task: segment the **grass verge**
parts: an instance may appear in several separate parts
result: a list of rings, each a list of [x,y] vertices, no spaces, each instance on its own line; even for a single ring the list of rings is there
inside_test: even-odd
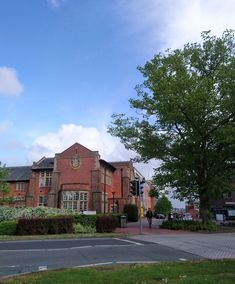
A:
[[[235,260],[216,260],[210,261],[205,261],[188,262],[180,263],[166,263],[146,265],[122,265],[104,266],[89,268],[68,269],[42,272],[34,273],[6,280],[1,283],[11,283],[22,284],[26,283],[49,284],[65,284],[69,283],[90,284],[88,283],[97,284],[110,283],[114,284],[127,283],[129,284],[134,283],[144,284],[149,283],[163,283],[174,284],[178,283],[183,284],[210,284],[214,283],[231,284],[235,283]]]
[[[84,233],[80,234],[64,234],[44,235],[34,235],[18,236],[12,235],[14,236],[6,235],[0,235],[0,241],[8,241],[33,240],[37,240],[56,239],[71,239],[84,238],[88,238],[93,237],[91,238],[98,237],[96,238],[105,237],[116,237],[125,235],[126,234],[118,233],[99,233],[89,234]]]

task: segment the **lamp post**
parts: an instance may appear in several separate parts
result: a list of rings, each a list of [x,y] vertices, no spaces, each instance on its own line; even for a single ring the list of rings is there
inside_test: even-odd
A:
[[[114,214],[114,201],[115,197],[114,199],[115,193],[116,192],[112,192],[113,204],[113,210],[112,210]]]

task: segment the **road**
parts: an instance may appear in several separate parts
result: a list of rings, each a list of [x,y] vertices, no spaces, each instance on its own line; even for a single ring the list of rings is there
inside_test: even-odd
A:
[[[49,269],[55,269],[69,267],[85,266],[118,263],[128,263],[170,261],[182,261],[196,259],[202,259],[202,257],[173,248],[169,247],[149,241],[141,240],[132,240],[128,238],[83,238],[85,239],[59,240],[25,241],[4,241],[0,242],[0,276],[4,276]]]

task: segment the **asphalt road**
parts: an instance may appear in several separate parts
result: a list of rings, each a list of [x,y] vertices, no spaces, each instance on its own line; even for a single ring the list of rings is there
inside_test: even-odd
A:
[[[141,263],[148,262],[171,261],[182,261],[196,259],[202,259],[202,257],[173,248],[147,241],[141,240],[133,240],[126,238],[92,238],[86,239],[58,240],[26,241],[4,241],[0,242],[0,276],[4,276],[24,273],[43,270],[71,267],[121,263]]]

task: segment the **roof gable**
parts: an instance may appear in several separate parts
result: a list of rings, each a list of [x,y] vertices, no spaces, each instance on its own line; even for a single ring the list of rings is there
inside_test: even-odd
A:
[[[92,156],[93,156],[98,153],[97,151],[93,151],[78,143],[76,143],[74,144],[59,154],[61,156],[72,156],[76,154],[77,154],[81,156],[87,155]]]

